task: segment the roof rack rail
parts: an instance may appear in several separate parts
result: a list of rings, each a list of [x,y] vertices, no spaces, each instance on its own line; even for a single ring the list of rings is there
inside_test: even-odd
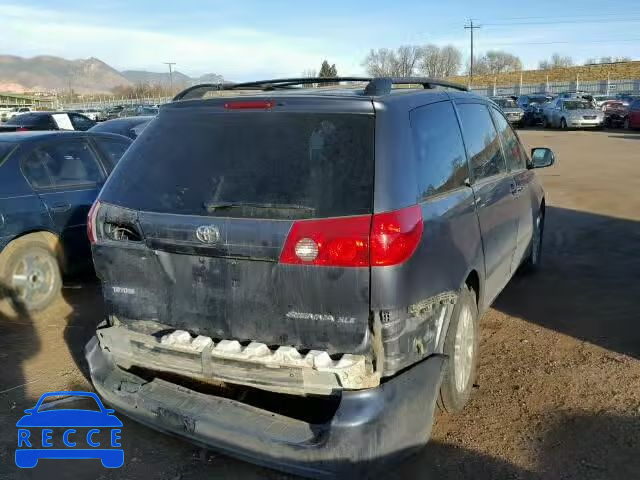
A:
[[[378,96],[390,93],[394,85],[421,85],[426,89],[432,89],[436,87],[444,87],[468,92],[468,88],[462,85],[442,80],[422,77],[309,77],[302,78],[284,78],[240,83],[202,84],[192,86],[174,96],[173,101],[203,98],[208,92],[226,90],[252,90],[269,91],[279,89],[286,89],[298,85],[321,84],[330,85],[341,82],[368,82],[363,93],[368,96]]]

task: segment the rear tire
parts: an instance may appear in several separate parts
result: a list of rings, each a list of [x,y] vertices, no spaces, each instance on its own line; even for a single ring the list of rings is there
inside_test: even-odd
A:
[[[478,355],[479,336],[478,313],[475,292],[465,285],[461,291],[453,311],[444,344],[443,352],[448,358],[447,369],[442,381],[437,404],[440,409],[447,412],[454,413],[461,411],[470,398],[475,381]]]
[[[47,240],[37,234],[28,234],[13,241],[0,253],[0,279],[3,297],[8,297],[17,313],[23,311],[32,312],[43,310],[53,303],[59,295],[62,284],[62,278],[56,256]]]
[[[523,271],[527,273],[533,273],[538,271],[541,267],[542,251],[542,244],[544,228],[544,214],[540,210],[534,220],[533,232],[530,251],[528,256],[523,263]]]
[[[567,124],[565,118],[561,118],[560,125],[560,127],[562,130],[566,130],[567,128]]]
[[[623,127],[626,130],[630,130],[630,124],[629,119],[627,116],[624,120]]]
[[[546,129],[549,128],[550,128],[550,126],[546,116],[543,116],[542,123],[542,127]]]

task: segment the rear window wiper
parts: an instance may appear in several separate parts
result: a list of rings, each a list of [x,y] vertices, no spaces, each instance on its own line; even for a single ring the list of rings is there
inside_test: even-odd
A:
[[[207,212],[212,212],[226,209],[247,207],[252,208],[278,209],[285,210],[304,210],[311,213],[315,212],[315,208],[307,206],[294,204],[263,203],[251,202],[229,202],[221,201],[219,202],[205,202],[204,207]]]

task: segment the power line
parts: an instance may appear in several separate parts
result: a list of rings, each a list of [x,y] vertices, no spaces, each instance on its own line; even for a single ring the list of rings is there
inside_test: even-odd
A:
[[[614,19],[586,20],[572,20],[541,22],[516,22],[494,23],[484,23],[485,26],[499,27],[502,26],[517,26],[540,25],[550,25],[573,24],[585,24],[596,23],[600,24],[621,23],[632,23],[639,22],[640,18],[634,18],[624,17],[626,18]]]
[[[640,41],[640,38],[631,38],[627,39],[611,39],[589,40],[567,41],[560,41],[538,42],[516,42],[500,43],[486,42],[493,46],[499,46],[522,45],[544,45],[567,44],[580,44],[609,43],[632,42],[636,42]]]
[[[587,14],[560,15],[544,16],[532,16],[510,17],[503,17],[495,19],[499,21],[508,20],[523,20],[546,19],[570,18],[573,19],[580,18],[595,17],[600,18],[608,16],[622,17],[630,15],[633,16],[640,15],[640,12],[628,12],[624,14],[618,13]]]
[[[474,30],[481,28],[481,25],[474,25],[473,19],[469,19],[469,23],[463,27],[470,30],[470,48],[471,52],[470,61],[470,80],[474,79],[473,78],[474,53]]]

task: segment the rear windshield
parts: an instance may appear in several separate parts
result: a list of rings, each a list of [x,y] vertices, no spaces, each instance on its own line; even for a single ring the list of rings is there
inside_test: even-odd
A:
[[[216,114],[190,111],[167,112],[149,125],[124,156],[101,195],[102,200],[140,210],[195,215],[266,218],[317,218],[371,213],[374,163],[374,117],[369,115],[256,112],[239,112]]]

